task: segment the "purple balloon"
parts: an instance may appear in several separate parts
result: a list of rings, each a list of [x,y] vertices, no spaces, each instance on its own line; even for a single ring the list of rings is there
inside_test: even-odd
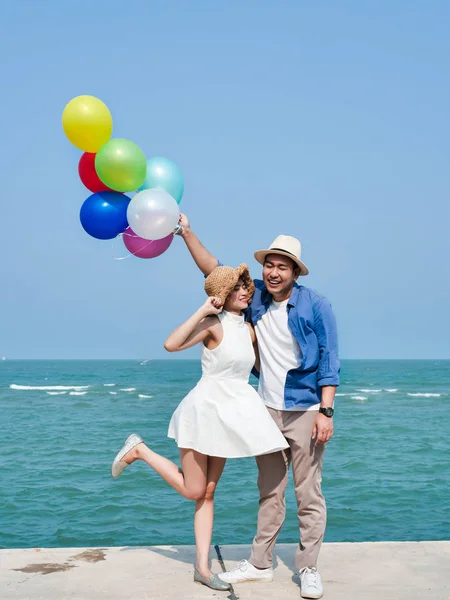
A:
[[[161,239],[157,240],[150,240],[144,239],[136,235],[132,229],[129,226],[123,233],[122,235],[125,246],[129,252],[138,257],[145,259],[154,258],[164,253],[169,248],[175,236],[171,234]]]

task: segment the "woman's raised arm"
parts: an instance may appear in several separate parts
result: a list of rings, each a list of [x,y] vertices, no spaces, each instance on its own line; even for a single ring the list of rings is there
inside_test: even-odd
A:
[[[170,352],[176,352],[184,350],[193,346],[201,342],[205,342],[212,334],[211,329],[215,322],[212,316],[220,313],[222,309],[221,301],[217,298],[213,297],[208,297],[204,304],[186,321],[172,332],[167,339],[164,345],[165,349]]]

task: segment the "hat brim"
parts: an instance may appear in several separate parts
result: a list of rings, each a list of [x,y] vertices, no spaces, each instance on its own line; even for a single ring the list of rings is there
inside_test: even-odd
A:
[[[248,268],[247,264],[242,264],[235,268],[220,266],[216,267],[210,275],[205,279],[205,290],[208,296],[217,296],[224,303],[233,290],[241,277],[247,285],[249,296],[248,302],[250,304],[254,291],[255,287]],[[217,282],[217,275],[224,269],[228,270],[228,275],[224,283]],[[214,283],[211,282],[215,279]]]
[[[250,304],[255,288],[253,280],[252,280],[248,266],[244,262],[235,268],[236,279],[232,287],[230,288],[226,297],[231,293],[241,277],[244,281],[247,284],[249,296],[249,304]]]
[[[291,253],[282,251],[282,250],[267,249],[265,250],[261,250],[254,253],[255,258],[260,264],[264,265],[265,259],[267,255],[272,254],[280,255],[285,256],[291,259],[300,269],[300,275],[304,276],[309,274],[309,270],[306,265],[295,256]]]

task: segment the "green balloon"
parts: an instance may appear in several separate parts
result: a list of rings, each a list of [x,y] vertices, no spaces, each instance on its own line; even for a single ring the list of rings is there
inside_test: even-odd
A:
[[[120,138],[116,138],[107,142],[99,149],[95,159],[95,168],[98,176],[103,183],[111,189],[120,192],[129,192],[141,187],[145,180],[147,167],[146,158],[142,150],[132,141]]]

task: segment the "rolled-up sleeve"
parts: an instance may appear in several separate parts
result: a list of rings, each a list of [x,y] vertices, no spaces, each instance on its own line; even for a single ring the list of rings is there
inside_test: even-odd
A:
[[[216,268],[220,266],[224,266],[223,263],[221,263],[218,259],[217,261],[218,265],[217,263]],[[209,276],[205,274],[204,277],[205,279]]]
[[[340,364],[338,356],[338,339],[336,319],[329,301],[325,298],[321,298],[314,307],[315,332],[317,337],[319,348],[319,361],[317,382],[320,387],[327,386],[338,386],[340,382]]]

